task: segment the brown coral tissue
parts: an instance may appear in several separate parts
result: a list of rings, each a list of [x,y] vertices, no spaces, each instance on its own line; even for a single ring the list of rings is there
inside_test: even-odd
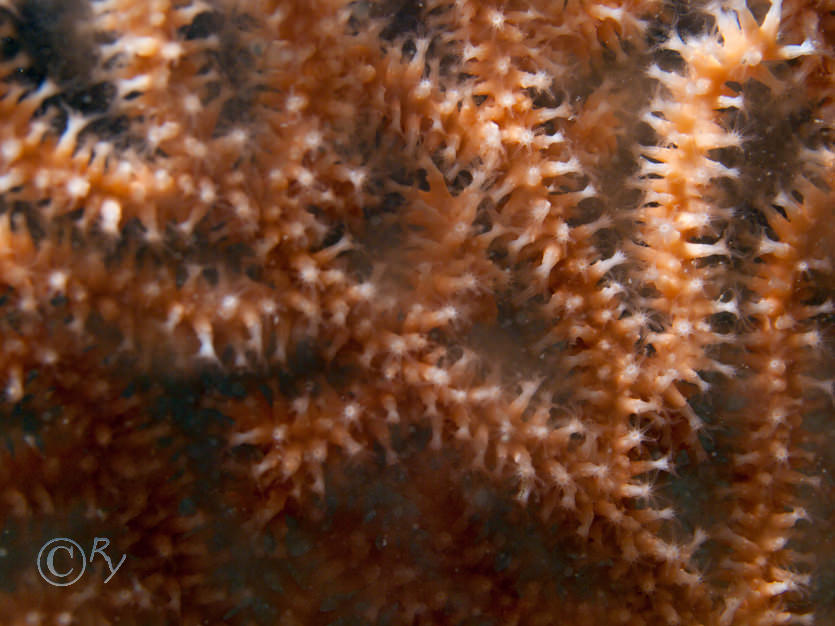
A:
[[[835,625],[835,1],[818,0],[0,0],[0,626],[208,625],[349,626],[752,626]]]

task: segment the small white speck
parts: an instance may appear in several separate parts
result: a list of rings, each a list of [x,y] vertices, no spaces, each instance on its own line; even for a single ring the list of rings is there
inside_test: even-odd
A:
[[[343,409],[343,414],[346,420],[350,422],[354,422],[357,418],[359,414],[359,408],[354,404],[349,404]]]
[[[314,130],[306,134],[305,139],[304,139],[306,147],[310,149],[315,149],[321,144],[322,140],[322,136],[320,132]]]
[[[201,182],[200,187],[200,197],[201,201],[207,204],[213,203],[216,197],[214,186],[210,181],[206,180]]]
[[[30,611],[26,616],[26,623],[31,626],[35,626],[41,623],[42,618],[40,613],[36,611]]]
[[[515,99],[512,92],[506,91],[499,95],[498,100],[499,105],[505,108],[511,108],[515,104]]]
[[[13,162],[19,157],[22,151],[22,146],[21,142],[15,139],[9,139],[4,141],[0,147],[0,151],[4,159],[8,162]]]
[[[86,196],[90,187],[89,183],[85,179],[78,177],[73,177],[67,184],[67,191],[73,198],[80,198]]]
[[[154,178],[157,185],[158,189],[163,190],[169,187],[172,183],[172,179],[168,172],[162,169],[155,171]]]
[[[172,61],[178,59],[182,55],[183,51],[182,47],[179,43],[173,42],[169,42],[163,46],[161,51],[161,55],[165,60]]]
[[[683,319],[679,319],[674,322],[673,327],[675,333],[682,336],[686,336],[690,334],[693,329],[692,324],[687,320]]]
[[[533,166],[528,169],[526,175],[526,180],[529,185],[534,186],[540,183],[542,179],[542,174],[541,169],[537,166]]]
[[[287,98],[286,107],[289,112],[298,112],[306,108],[307,104],[307,99],[304,97],[299,95],[295,95]]]
[[[297,179],[299,183],[306,187],[311,186],[315,179],[313,175],[308,169],[301,168],[297,175]]]
[[[130,51],[140,56],[149,57],[155,54],[159,48],[159,41],[152,37],[139,37],[128,43]]]
[[[286,426],[282,425],[274,427],[272,434],[272,437],[275,442],[281,442],[285,440],[286,434]]]
[[[205,143],[199,141],[193,137],[187,137],[185,140],[185,147],[190,155],[198,159],[202,159],[206,157],[208,153],[208,150]]]
[[[49,279],[49,283],[51,288],[57,291],[62,291],[66,288],[66,284],[68,277],[67,272],[59,271],[55,271],[50,274]]]
[[[418,85],[415,89],[415,96],[420,99],[428,97],[431,92],[431,82],[425,79],[420,81]]]
[[[247,136],[244,130],[240,129],[236,129],[230,132],[228,136],[231,141],[241,146],[245,144],[247,140]]]
[[[239,304],[239,300],[237,296],[232,295],[228,295],[222,299],[220,311],[221,316],[228,320],[237,310]]]
[[[365,181],[367,177],[366,173],[360,170],[352,169],[348,176],[353,186],[357,189],[361,188]]]
[[[190,94],[184,97],[183,104],[185,110],[189,113],[193,114],[197,113],[201,110],[202,106],[198,97],[194,94]]]
[[[489,21],[492,27],[496,29],[502,29],[505,23],[505,16],[499,11],[495,10],[491,12],[489,17]]]
[[[120,204],[116,201],[112,199],[108,199],[102,204],[101,211],[102,224],[105,231],[114,234],[118,233],[119,224],[122,212]]]

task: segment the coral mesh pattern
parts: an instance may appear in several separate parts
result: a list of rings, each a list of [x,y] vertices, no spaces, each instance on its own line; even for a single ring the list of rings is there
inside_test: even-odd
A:
[[[835,4],[819,1],[687,3],[625,0],[538,2],[332,1],[0,0],[0,588],[2,624],[391,624],[754,625],[834,623],[833,471],[833,248]],[[38,577],[34,558],[45,539],[110,537],[113,551],[129,558],[108,584],[99,563],[71,588],[50,587]]]

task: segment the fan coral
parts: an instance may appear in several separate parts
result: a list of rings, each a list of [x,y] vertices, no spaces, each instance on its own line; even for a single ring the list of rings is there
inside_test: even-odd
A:
[[[832,624],[833,500],[833,248],[835,4],[809,0],[702,3],[618,0],[515,3],[419,0],[215,0],[0,0],[0,402],[5,448],[0,451],[0,621],[5,624],[611,624]],[[72,587],[51,586],[38,575],[37,552],[52,537],[71,537],[85,547],[104,536],[127,561],[111,580],[100,561]]]

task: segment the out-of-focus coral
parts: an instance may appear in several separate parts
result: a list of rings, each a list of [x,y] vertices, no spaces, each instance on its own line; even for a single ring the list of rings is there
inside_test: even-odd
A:
[[[833,234],[835,5],[823,1],[701,2],[616,0],[515,3],[421,0],[212,1],[0,0],[0,433],[0,621],[4,624],[691,624],[718,625],[827,624],[833,621],[833,394]],[[107,538],[127,562],[108,583],[101,563],[71,587],[52,587],[39,577],[35,560],[41,544],[53,537]]]

